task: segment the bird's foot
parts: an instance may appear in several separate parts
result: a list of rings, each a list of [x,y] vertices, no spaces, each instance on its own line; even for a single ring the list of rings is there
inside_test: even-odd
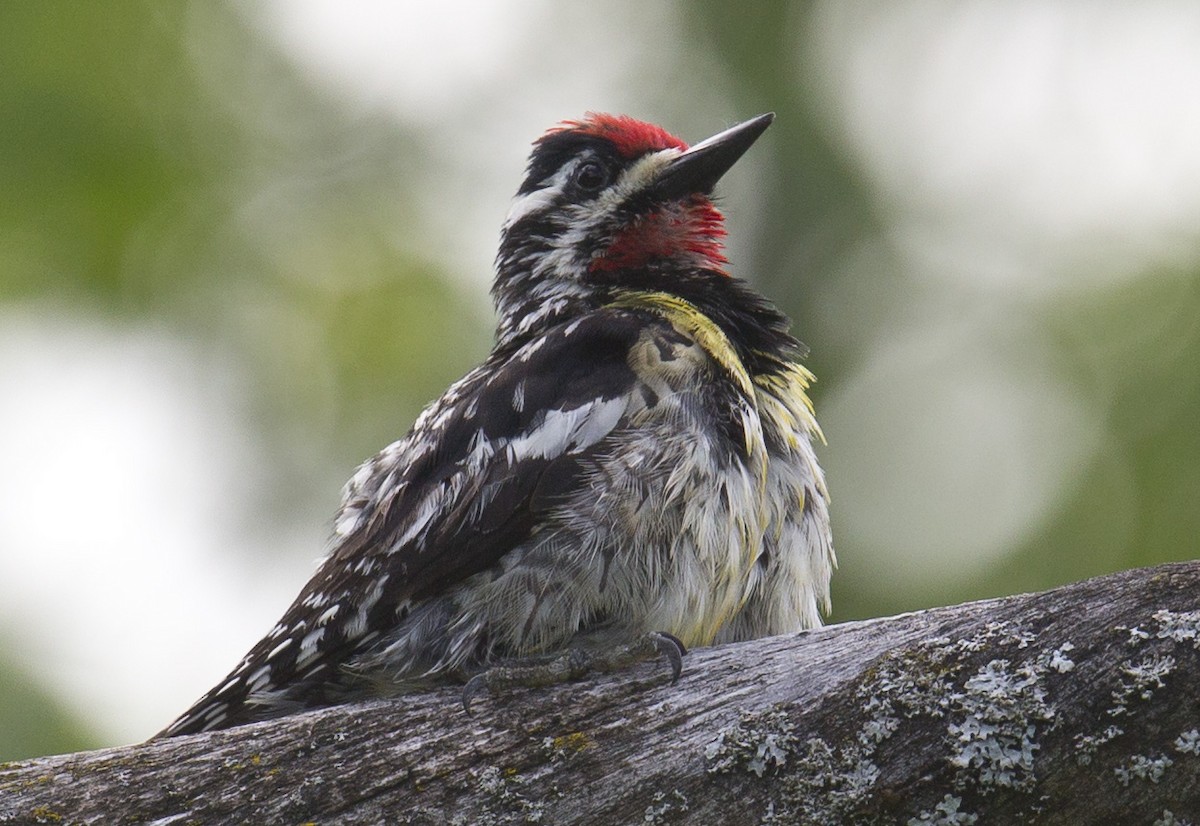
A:
[[[682,669],[682,658],[688,652],[680,640],[669,633],[656,631],[645,633],[630,643],[596,651],[574,648],[548,658],[495,665],[469,679],[464,687],[462,697],[463,708],[469,715],[472,701],[484,692],[491,694],[503,693],[515,687],[542,687],[577,680],[592,672],[613,672],[654,657],[664,657],[671,668],[671,684],[678,682]]]

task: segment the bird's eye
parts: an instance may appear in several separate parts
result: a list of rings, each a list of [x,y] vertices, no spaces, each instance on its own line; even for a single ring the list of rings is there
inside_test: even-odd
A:
[[[575,171],[573,176],[575,185],[581,190],[587,192],[597,192],[608,183],[608,174],[606,169],[600,162],[589,160],[582,163]]]

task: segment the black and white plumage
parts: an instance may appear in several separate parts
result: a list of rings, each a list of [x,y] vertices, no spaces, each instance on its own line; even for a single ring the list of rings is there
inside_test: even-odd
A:
[[[819,624],[833,562],[824,479],[811,445],[820,435],[806,392],[810,379],[786,318],[748,285],[724,272],[722,219],[709,198],[715,182],[771,123],[769,114],[746,122],[691,148],[659,128],[620,116],[596,115],[555,128],[538,141],[502,233],[494,294],[500,318],[496,345],[485,362],[454,384],[422,413],[408,435],[362,465],[346,486],[330,554],[283,617],[226,678],[162,733],[168,736],[222,728],[360,697],[467,679],[496,662],[565,650],[619,645],[650,632],[670,633],[688,646],[788,632]]]

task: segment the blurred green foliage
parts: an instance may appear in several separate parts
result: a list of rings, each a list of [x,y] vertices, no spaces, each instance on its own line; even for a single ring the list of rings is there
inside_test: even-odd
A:
[[[57,754],[98,747],[103,744],[89,730],[88,724],[72,711],[53,699],[39,682],[26,675],[19,665],[3,654],[10,641],[4,640],[5,645],[0,647],[0,755],[0,761],[38,755]]]
[[[7,297],[42,296],[52,287],[61,296],[115,312],[145,311],[152,302],[167,303],[160,294],[178,282],[165,272],[132,270],[124,263],[133,235],[167,203],[182,201],[214,175],[214,158],[223,154],[218,141],[205,140],[202,156],[195,151],[201,143],[176,145],[170,136],[198,114],[189,106],[162,106],[163,102],[194,100],[199,92],[182,71],[184,43],[177,37],[166,36],[178,23],[184,4],[162,4],[153,16],[142,3],[85,4],[49,3],[45,4],[5,4],[0,10],[0,63],[3,73],[0,96],[5,126],[0,133],[0,182],[6,195],[0,208],[6,237],[2,287]],[[213,128],[207,138],[215,139],[221,130]]]

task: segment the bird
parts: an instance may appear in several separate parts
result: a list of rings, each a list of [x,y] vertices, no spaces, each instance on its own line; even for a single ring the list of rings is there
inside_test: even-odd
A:
[[[227,728],[363,698],[404,694],[441,685],[462,685],[464,706],[475,694],[569,679],[663,654],[677,679],[686,649],[797,631],[821,624],[834,566],[827,485],[814,448],[824,441],[808,391],[814,379],[788,318],[745,279],[732,275],[724,251],[725,221],[714,200],[714,186],[774,121],[771,113],[748,119],[691,146],[661,127],[623,115],[592,113],[557,124],[534,142],[524,177],[502,226],[492,292],[498,320],[491,354],[423,410],[407,434],[361,465],[346,484],[326,556],[281,619],[222,680],[156,737],[168,737]]]

